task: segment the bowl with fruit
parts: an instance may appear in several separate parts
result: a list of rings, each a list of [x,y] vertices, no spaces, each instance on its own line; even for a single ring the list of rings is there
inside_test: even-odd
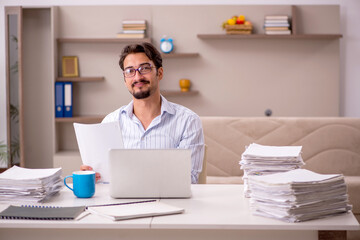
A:
[[[222,27],[225,31],[226,29],[226,34],[251,34],[253,29],[252,24],[250,21],[246,20],[244,15],[242,15],[236,16],[236,15],[231,18],[230,18],[223,22]]]

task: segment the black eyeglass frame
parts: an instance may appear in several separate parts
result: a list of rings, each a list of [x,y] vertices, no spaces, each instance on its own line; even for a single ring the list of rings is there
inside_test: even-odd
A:
[[[137,69],[132,67],[126,68],[123,72],[123,76],[126,78],[131,78],[135,76],[137,71],[141,75],[143,75],[151,72],[152,70],[152,68],[157,68],[153,66],[149,63],[144,63],[140,65]],[[134,73],[130,76],[126,75],[126,71],[128,70],[134,70]],[[148,67],[149,65],[149,69],[146,69],[142,70],[142,68]],[[142,71],[146,70],[145,71],[145,72]]]

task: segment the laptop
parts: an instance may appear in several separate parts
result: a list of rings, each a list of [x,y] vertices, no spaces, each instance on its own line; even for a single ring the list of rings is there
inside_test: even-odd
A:
[[[185,149],[109,149],[110,178],[110,196],[114,198],[187,198],[191,197],[191,150]]]

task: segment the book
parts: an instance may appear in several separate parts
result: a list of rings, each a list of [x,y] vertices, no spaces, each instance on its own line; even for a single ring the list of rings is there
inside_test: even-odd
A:
[[[141,27],[145,27],[146,29],[146,24],[124,24],[123,22],[122,26],[126,28]]]
[[[146,24],[146,20],[124,20],[123,19],[122,24],[133,24],[144,25]]]
[[[63,207],[41,206],[33,206],[29,205],[17,206],[11,205],[0,213],[0,219],[18,219],[41,220],[75,220],[83,217],[86,209],[86,206],[67,207]]]
[[[269,16],[265,16],[265,20],[287,20],[290,18],[286,15],[267,15]]]
[[[284,31],[289,30],[291,30],[287,27],[265,27],[265,30],[268,31],[268,30],[273,31],[279,31],[286,30]]]
[[[265,22],[264,27],[290,27],[290,24],[288,23],[266,23]]]
[[[118,33],[117,36],[117,38],[145,38],[145,34],[143,33],[131,33],[133,34],[127,33],[129,34],[125,33]]]
[[[88,211],[91,213],[96,214],[115,221],[122,220],[138,218],[147,217],[159,216],[164,215],[179,214],[184,212],[185,210],[181,208],[170,205],[157,201],[144,201],[144,202],[129,204],[109,206],[100,206],[88,207]]]
[[[146,25],[137,25],[133,24],[135,25],[123,25],[123,30],[146,30]]]
[[[146,30],[146,20],[125,20],[121,22],[123,23],[122,24],[123,30]]]
[[[291,31],[290,30],[286,30],[278,31],[279,30],[273,31],[268,30],[264,32],[266,33],[264,34],[271,35],[291,35]]]
[[[286,23],[284,24],[288,23],[288,20],[265,20],[265,23],[279,24],[283,24]]]
[[[62,82],[55,82],[55,117],[64,117],[64,83]]]
[[[73,87],[72,82],[65,82],[64,85],[64,117],[72,117],[73,115],[72,99],[73,89],[72,91]]]
[[[122,33],[125,34],[144,34],[145,32],[145,30],[123,30]]]

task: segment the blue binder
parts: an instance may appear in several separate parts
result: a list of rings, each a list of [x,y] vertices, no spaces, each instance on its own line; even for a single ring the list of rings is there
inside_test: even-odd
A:
[[[72,82],[65,82],[64,85],[64,117],[72,117],[73,115],[73,106],[72,108],[73,102],[73,97],[72,99],[73,91],[73,86]]]
[[[64,117],[64,83],[62,82],[55,82],[55,117]]]

